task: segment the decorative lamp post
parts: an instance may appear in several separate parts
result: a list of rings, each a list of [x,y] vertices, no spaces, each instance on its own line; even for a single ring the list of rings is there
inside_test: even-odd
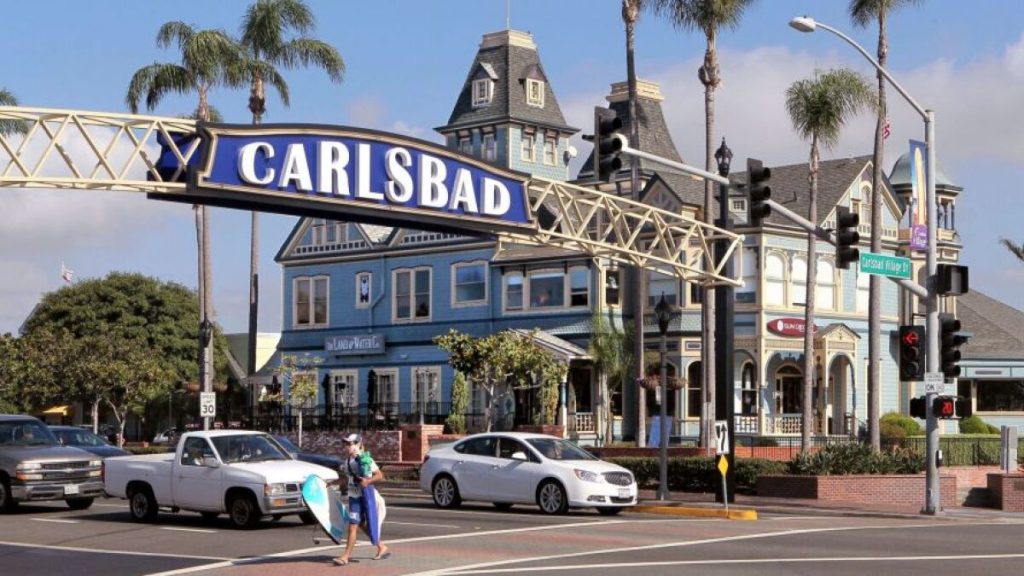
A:
[[[734,339],[734,328],[735,289],[730,286],[722,286],[715,289],[716,304],[715,357],[717,361],[715,368],[716,378],[715,412],[716,418],[726,422],[728,441],[724,451],[721,446],[715,451],[720,453],[720,458],[726,460],[722,477],[722,489],[716,492],[716,499],[727,505],[734,500],[735,482],[734,474],[735,466],[733,446],[734,442],[735,400]],[[720,212],[718,227],[728,231],[734,230],[729,210],[729,185],[719,181],[719,204]],[[728,176],[733,155],[723,138],[722,143],[715,155],[719,175],[724,178]],[[718,256],[725,264],[725,273],[733,274],[734,260],[731,256],[726,261],[727,242],[718,242],[717,250]],[[721,461],[719,461],[719,470],[723,469]]]
[[[832,33],[852,46],[873,65],[876,70],[883,76],[923,119],[925,130],[926,158],[925,168],[926,176],[927,235],[925,294],[912,290],[916,294],[923,295],[926,308],[926,357],[927,373],[940,373],[939,358],[939,336],[940,328],[938,310],[937,281],[937,242],[936,237],[937,211],[935,185],[935,111],[923,107],[861,46],[841,31],[807,16],[793,18],[789,23],[790,27],[800,32],[811,33],[820,28]],[[939,448],[938,420],[932,410],[928,410],[926,421],[926,491],[925,506],[921,513],[935,514],[940,511],[939,482],[937,456]],[[931,406],[935,393],[927,393],[927,406]]]
[[[660,381],[661,395],[659,419],[660,432],[659,437],[659,483],[658,498],[663,501],[667,499],[668,495],[667,466],[667,453],[668,437],[670,429],[667,424],[667,404],[668,392],[666,363],[667,341],[666,334],[673,316],[673,308],[667,301],[663,292],[660,299],[654,309],[661,337],[660,350]]]

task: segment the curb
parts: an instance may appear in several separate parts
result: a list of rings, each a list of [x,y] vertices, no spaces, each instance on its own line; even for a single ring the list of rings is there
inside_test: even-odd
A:
[[[690,507],[678,506],[660,506],[638,505],[625,510],[629,512],[661,514],[680,516],[722,518],[733,520],[758,520],[758,514],[756,510],[731,508],[727,509]]]

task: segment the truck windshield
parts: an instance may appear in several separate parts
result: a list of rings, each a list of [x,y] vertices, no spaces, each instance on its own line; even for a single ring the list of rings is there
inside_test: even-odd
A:
[[[286,460],[290,459],[267,434],[239,434],[237,435],[218,436],[211,439],[224,464],[258,462],[276,460]]]
[[[57,441],[44,425],[36,421],[23,421],[19,422],[6,422],[0,423],[0,445],[13,446],[48,446],[57,445]]]

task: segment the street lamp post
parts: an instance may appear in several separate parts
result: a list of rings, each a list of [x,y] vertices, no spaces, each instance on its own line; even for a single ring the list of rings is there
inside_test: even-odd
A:
[[[715,357],[717,361],[715,368],[716,378],[716,402],[715,413],[718,418],[726,421],[728,444],[719,457],[725,460],[726,465],[725,472],[722,476],[723,489],[716,491],[716,499],[726,505],[735,500],[735,482],[734,429],[735,421],[734,326],[735,292],[733,286],[723,286],[715,289],[716,303],[716,328]],[[719,180],[719,206],[720,210],[718,226],[723,230],[732,231],[733,225],[729,210],[729,185]],[[733,154],[723,138],[722,143],[715,155],[719,175],[725,179],[729,175]],[[725,260],[728,247],[727,242],[721,240],[717,247],[719,261]],[[731,256],[725,263],[724,273],[732,275],[734,262]]]
[[[673,308],[667,301],[663,292],[660,299],[654,309],[661,337],[660,348],[660,380],[661,396],[659,418],[659,483],[658,498],[663,501],[668,499],[667,460],[668,435],[671,429],[667,426],[667,402],[668,394],[666,360],[667,346],[667,331],[673,315]]]
[[[926,359],[927,373],[939,373],[939,333],[938,304],[936,286],[937,252],[935,223],[937,219],[935,184],[935,154],[934,111],[925,109],[912,98],[906,91],[867,51],[848,36],[832,27],[805,16],[791,19],[789,25],[800,32],[813,32],[818,28],[826,30],[841,38],[860,52],[915,110],[922,117],[925,127],[925,139],[927,155],[926,168],[927,240],[925,287],[927,292],[925,299],[926,309],[926,336],[927,348]],[[938,421],[931,408],[936,392],[927,392],[927,406],[926,433],[927,443],[926,466],[926,502],[922,513],[935,514],[939,511],[939,482],[937,466],[937,453],[939,448]]]

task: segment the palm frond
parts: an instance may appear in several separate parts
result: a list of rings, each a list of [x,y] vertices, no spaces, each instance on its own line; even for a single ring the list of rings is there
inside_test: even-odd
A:
[[[198,87],[195,77],[188,72],[184,67],[174,64],[155,64],[150,67],[151,73],[148,84],[144,87],[147,110],[154,110],[164,96],[170,93],[187,94],[197,89]]]
[[[345,71],[345,63],[339,52],[328,43],[308,37],[292,39],[282,48],[281,61],[287,66],[301,65],[305,67],[313,65],[326,71],[333,82],[341,82]]]
[[[887,14],[904,6],[919,4],[921,0],[850,0],[848,11],[855,26],[861,27],[865,27],[874,21],[878,20],[880,14]]]
[[[160,48],[166,48],[176,41],[179,50],[183,50],[195,34],[195,29],[189,24],[179,21],[172,21],[162,25],[158,31],[157,38],[157,46]]]
[[[831,149],[838,142],[840,131],[847,121],[863,109],[871,108],[877,105],[877,99],[873,88],[862,75],[847,69],[828,70],[824,73],[816,72],[814,78],[801,80],[793,83],[786,91],[786,108],[795,130],[805,139],[817,138],[825,149]]]
[[[191,72],[206,85],[213,86],[227,84],[232,79],[225,72],[243,58],[240,46],[223,30],[203,30],[196,33],[188,43],[183,47],[182,56],[182,65]]]
[[[6,119],[0,121],[0,135],[26,134],[28,131],[28,124],[23,121],[17,120]],[[0,106],[17,106],[18,102],[15,96],[5,88],[0,88]]]
[[[207,121],[217,123],[224,122],[224,118],[221,112],[217,108],[210,104],[207,104]],[[179,118],[199,121],[203,119],[200,116],[198,107],[189,114],[182,114],[178,116]]]
[[[1016,258],[1024,262],[1024,241],[1020,244],[1015,244],[1010,240],[1005,238],[1001,238],[1000,243],[1004,245]]]
[[[753,3],[753,0],[651,0],[645,3],[654,14],[667,18],[676,28],[691,31],[698,30],[707,34],[722,28],[735,29],[741,20],[744,10]]]
[[[285,44],[284,37],[289,30],[301,35],[313,32],[316,26],[315,17],[303,0],[258,0],[247,11],[242,23],[242,44],[253,54],[267,56],[269,60],[276,61],[281,48]]]

